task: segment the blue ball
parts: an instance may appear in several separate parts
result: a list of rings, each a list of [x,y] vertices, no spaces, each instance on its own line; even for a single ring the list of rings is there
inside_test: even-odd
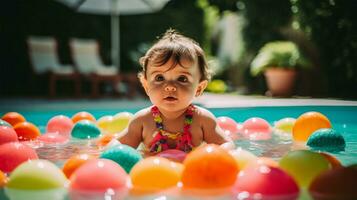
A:
[[[98,128],[96,124],[95,125],[92,121],[86,120],[80,120],[82,121],[78,121],[74,126],[71,132],[72,137],[82,139],[89,139],[98,137],[101,133],[100,129]]]
[[[340,133],[333,129],[320,129],[311,134],[308,139],[307,144],[311,149],[331,152],[335,152],[344,151],[345,149],[346,143],[344,138]]]
[[[130,173],[130,171],[134,165],[138,162],[143,159],[142,155],[135,149],[127,145],[122,144],[118,144],[108,149],[101,153],[100,158],[104,158],[109,159],[117,163],[128,173]]]

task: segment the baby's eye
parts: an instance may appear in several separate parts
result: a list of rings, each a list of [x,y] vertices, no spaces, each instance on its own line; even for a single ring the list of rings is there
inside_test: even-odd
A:
[[[184,82],[188,82],[188,78],[187,77],[182,75],[182,77],[181,75],[178,79],[178,81],[182,82],[186,83]]]
[[[155,81],[163,81],[164,79],[164,77],[160,74],[155,76]]]

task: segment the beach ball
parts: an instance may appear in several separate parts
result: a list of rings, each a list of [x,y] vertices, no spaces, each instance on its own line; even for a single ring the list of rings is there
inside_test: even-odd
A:
[[[326,158],[331,165],[332,168],[335,168],[342,167],[342,165],[340,161],[334,156],[330,154],[323,152],[319,152],[320,154]]]
[[[187,153],[183,151],[175,149],[167,149],[169,150],[165,150],[156,154],[156,156],[166,158],[172,161],[178,162],[181,163],[183,162],[187,155]]]
[[[5,126],[12,127],[12,125],[8,123],[8,122],[1,119],[0,120],[0,126]]]
[[[33,124],[29,122],[19,122],[21,123],[17,123],[14,127],[15,132],[16,131],[18,138],[19,141],[23,141],[34,140],[41,135],[39,128]]]
[[[128,173],[129,173],[134,165],[138,162],[143,159],[141,154],[135,149],[130,146],[123,144],[119,144],[114,146],[107,149],[101,153],[100,158],[105,158],[111,160],[112,160],[117,163]]]
[[[82,121],[78,121],[74,126],[71,133],[72,137],[80,139],[88,139],[97,138],[101,133],[100,129],[98,128],[96,124],[91,121],[87,120],[80,120]]]
[[[96,120],[94,116],[90,113],[85,111],[80,111],[82,112],[79,112],[73,115],[71,119],[73,123],[75,123],[81,120],[87,120],[91,121],[96,122]]]
[[[297,199],[299,195],[299,188],[294,179],[288,174],[280,168],[259,164],[261,165],[256,165],[250,166],[241,171],[240,172],[236,181],[233,187],[233,193],[235,197],[246,197],[240,199],[269,199],[290,200]]]
[[[147,193],[154,192],[176,186],[179,181],[181,177],[182,167],[179,163],[174,162],[162,157],[152,156],[144,159],[138,162],[132,169],[130,173],[131,182],[133,187],[132,192],[134,194]]]
[[[291,151],[284,155],[279,162],[280,167],[288,172],[297,182],[300,187],[307,188],[311,182],[316,176],[325,171],[330,169],[331,165],[325,157],[318,153],[307,150],[298,150],[296,151]]]
[[[93,155],[87,154],[77,154],[79,155],[74,155],[69,158],[65,163],[62,169],[63,173],[65,174],[67,178],[71,178],[70,177],[74,171],[86,162],[92,159],[97,158]]]
[[[0,145],[8,142],[14,142],[18,141],[18,139],[17,135],[15,131],[12,127],[6,126],[0,126]]]
[[[38,140],[43,142],[47,144],[63,144],[69,141],[69,137],[67,136],[62,135],[56,132],[51,132],[41,135],[37,138]]]
[[[208,144],[200,147],[189,153],[186,158],[184,162],[184,169],[182,175],[182,183],[185,188],[198,189],[203,189],[224,188],[233,185],[239,171],[239,168],[234,157],[225,150],[221,148],[217,145],[212,144]]]
[[[258,158],[257,156],[256,156],[252,153],[248,151],[243,149],[244,148],[237,148],[237,149],[229,151],[229,153],[233,156],[237,163],[239,167],[239,169],[243,169],[247,166],[252,163],[255,163]]]
[[[245,121],[242,125],[242,135],[246,138],[252,140],[267,140],[271,138],[271,134],[272,130],[269,123],[265,120],[261,118],[255,117],[254,117]]]
[[[222,130],[228,135],[237,134],[239,129],[238,130],[238,125],[236,121],[230,117],[222,116],[223,117],[219,117],[216,119],[217,123]]]
[[[38,156],[35,150],[28,146],[19,142],[11,142],[0,145],[0,161],[1,159],[0,166],[0,170],[6,173],[10,173],[11,172],[19,165],[24,162],[28,160],[38,159]]]
[[[61,134],[59,135],[69,136],[73,127],[73,123],[71,119],[69,117],[62,115],[58,115],[53,117],[48,121],[47,126],[47,130],[48,134],[50,132]]]
[[[313,132],[319,129],[324,128],[331,128],[331,124],[328,118],[324,115],[318,112],[307,112],[299,116],[294,125],[292,131],[294,140],[299,141],[306,141]]]
[[[54,164],[49,161],[39,159],[41,160],[33,160],[23,163],[16,168],[11,174],[8,182],[5,188],[5,193],[11,200],[16,199],[36,199],[40,200],[51,199],[58,200],[63,199],[66,193],[65,186],[67,184],[67,180],[65,176],[59,168]]]
[[[77,169],[73,173],[70,178],[69,193],[71,199],[88,199],[88,194],[91,194],[90,198],[91,197],[97,194],[101,197],[100,199],[106,199],[108,198],[104,198],[105,194],[112,196],[108,199],[121,199],[126,196],[127,190],[127,186],[128,176],[123,168],[113,161],[106,159],[93,159],[86,162]]]
[[[6,181],[7,183],[7,178],[5,174],[0,170],[0,187],[1,189],[4,185],[5,187]]]
[[[341,200],[339,199],[350,200],[357,199],[356,181],[357,179],[357,169],[346,167],[339,167],[323,172],[314,179],[310,185],[309,188],[310,195],[317,200]]]
[[[15,112],[10,112],[6,113],[6,114],[2,116],[2,120],[6,121],[7,122],[13,126],[14,126],[18,123],[27,121],[26,120],[25,117],[19,113]]]
[[[309,137],[307,141],[307,146],[314,150],[333,152],[335,152],[344,151],[345,149],[346,143],[344,138],[341,133],[337,132],[336,130],[332,129],[322,128],[324,129],[319,129],[312,133]]]

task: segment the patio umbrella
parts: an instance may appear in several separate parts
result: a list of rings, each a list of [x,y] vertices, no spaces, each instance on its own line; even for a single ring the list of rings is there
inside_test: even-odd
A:
[[[62,3],[79,12],[94,14],[98,14],[111,15],[111,41],[112,45],[111,52],[111,56],[113,64],[118,67],[118,71],[120,71],[120,26],[119,15],[132,15],[150,13],[156,12],[162,9],[169,0],[55,0]]]

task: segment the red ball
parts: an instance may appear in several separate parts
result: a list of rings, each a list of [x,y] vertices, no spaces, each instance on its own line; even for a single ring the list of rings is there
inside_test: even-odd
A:
[[[19,165],[24,162],[29,160],[38,159],[38,156],[34,149],[28,146],[18,142],[11,142],[0,145],[0,161],[1,159],[0,166],[0,170],[6,173],[10,173],[11,172]]]
[[[12,127],[4,126],[0,126],[0,145],[5,143],[12,142],[17,142],[18,140],[18,139],[17,135],[15,131]]]

